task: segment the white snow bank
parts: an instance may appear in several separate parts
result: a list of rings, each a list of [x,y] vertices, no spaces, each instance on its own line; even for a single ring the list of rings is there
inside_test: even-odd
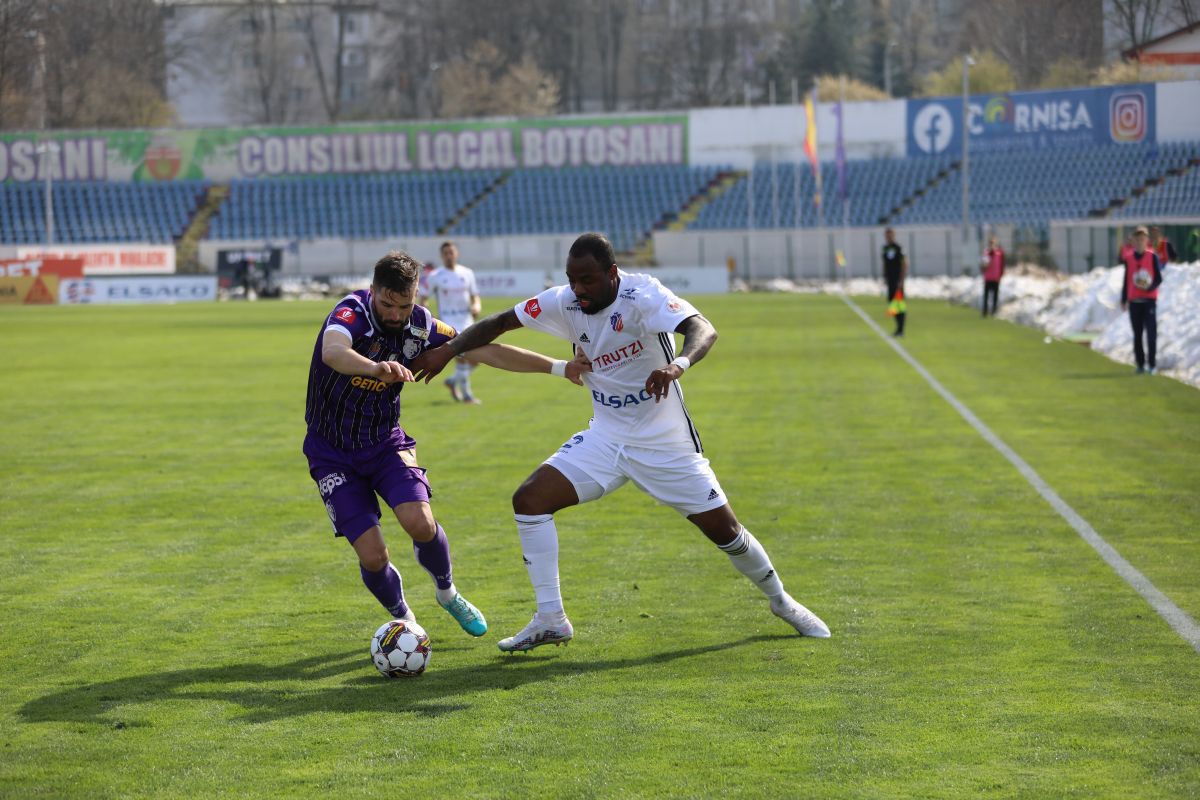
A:
[[[1092,348],[1119,362],[1133,364],[1132,333],[1127,314],[1120,310],[1122,267],[1098,268],[1085,275],[1066,276],[1040,268],[1020,266],[1009,271],[1001,283],[998,318],[1041,329],[1056,337],[1093,333]],[[1158,332],[1157,365],[1162,373],[1200,388],[1200,261],[1186,264],[1172,263],[1165,269],[1157,306]],[[963,277],[917,277],[906,280],[906,294],[910,298],[942,299],[979,308],[982,300],[982,279]],[[852,294],[882,294],[882,280],[854,279],[842,283],[828,282],[818,288],[827,293],[843,291]],[[806,291],[799,286],[788,290],[787,281],[773,281],[769,291]]]

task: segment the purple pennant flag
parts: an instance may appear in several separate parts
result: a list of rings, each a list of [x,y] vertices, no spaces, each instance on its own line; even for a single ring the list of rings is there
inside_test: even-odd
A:
[[[836,104],[834,110],[837,120],[835,164],[837,170],[839,198],[844,201],[848,195],[843,128],[843,103],[839,100]]]

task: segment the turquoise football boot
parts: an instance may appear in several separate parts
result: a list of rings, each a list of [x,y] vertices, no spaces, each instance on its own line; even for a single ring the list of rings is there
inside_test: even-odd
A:
[[[475,637],[483,636],[487,631],[487,624],[486,620],[480,611],[457,592],[453,599],[446,603],[439,603],[460,625],[465,632]]]

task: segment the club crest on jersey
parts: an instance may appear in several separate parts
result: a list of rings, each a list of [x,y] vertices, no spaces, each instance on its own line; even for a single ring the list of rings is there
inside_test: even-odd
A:
[[[622,315],[618,312],[610,316],[610,321],[613,331],[620,332],[624,327]]]
[[[383,347],[382,343],[378,341],[374,341],[366,354],[366,357],[373,360],[382,352]]]
[[[406,339],[403,345],[403,354],[405,359],[411,360],[415,358],[420,354],[422,347],[421,341],[417,339]]]
[[[356,318],[356,314],[352,308],[344,307],[335,312],[334,317],[339,320],[348,324],[353,323]]]
[[[541,311],[540,305],[538,302],[537,298],[532,298],[526,302],[524,306],[524,312],[529,316],[536,319],[540,315]]]

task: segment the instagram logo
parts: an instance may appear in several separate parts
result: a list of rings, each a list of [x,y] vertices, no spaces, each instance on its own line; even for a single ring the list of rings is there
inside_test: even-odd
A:
[[[1141,142],[1146,136],[1146,99],[1142,92],[1125,92],[1113,94],[1110,103],[1110,116],[1111,136],[1114,142]]]

